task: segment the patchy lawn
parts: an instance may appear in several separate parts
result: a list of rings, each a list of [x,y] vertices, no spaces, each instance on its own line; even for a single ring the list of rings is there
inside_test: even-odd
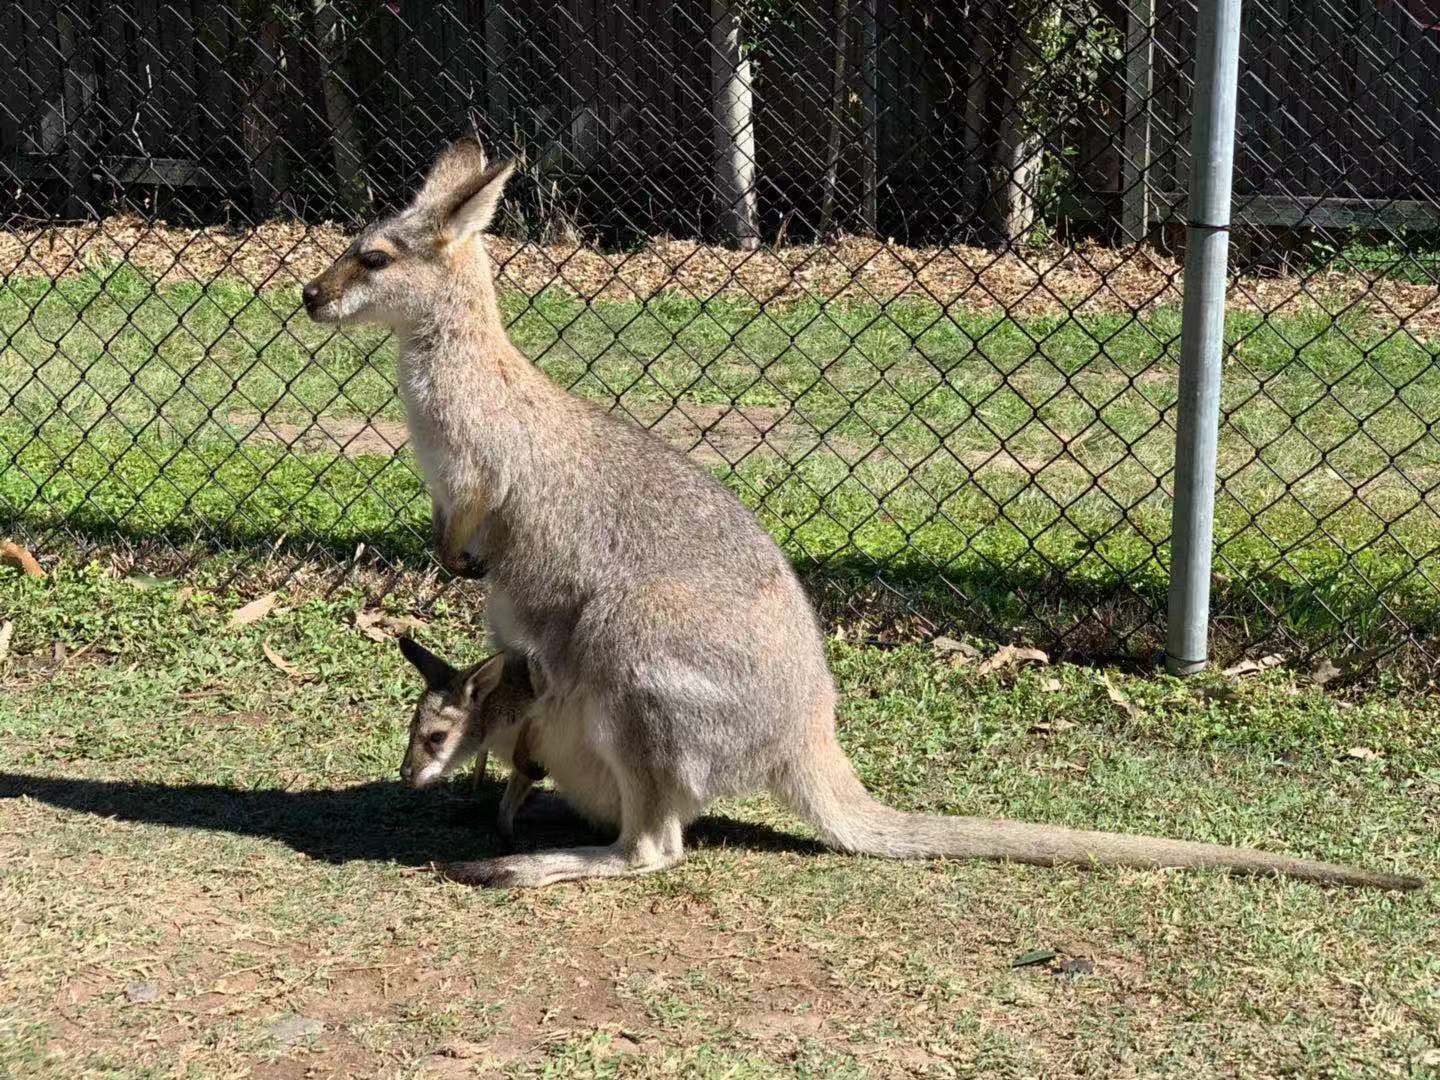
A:
[[[1433,1075],[1440,1070],[1440,892],[1392,895],[1199,873],[1079,872],[937,862],[894,864],[821,852],[800,826],[763,799],[721,805],[693,830],[691,859],[663,875],[510,894],[468,890],[436,878],[429,863],[491,852],[497,776],[474,798],[465,784],[418,796],[395,781],[414,680],[391,642],[373,642],[354,627],[358,592],[282,591],[275,610],[249,627],[228,628],[229,613],[255,596],[215,589],[228,570],[217,561],[184,583],[66,564],[42,581],[0,567],[0,618],[15,625],[0,681],[0,1076],[343,1075],[692,1076]],[[834,641],[831,656],[844,693],[841,735],[869,784],[891,804],[1242,842],[1440,878],[1440,703],[1372,691],[1366,698],[1338,699],[1281,673],[1195,683],[1107,673],[1067,666],[983,673],[925,645],[879,650]],[[460,592],[419,633],[461,659],[477,656],[476,630]],[[572,841],[585,830],[543,799],[521,816],[522,845]],[[1038,949],[1056,955],[1019,968],[1013,961]]]
[[[1155,611],[1165,605],[1180,315],[1173,305],[1147,306],[1141,315],[1112,311],[1008,313],[960,298],[945,306],[911,296],[889,301],[799,299],[767,305],[660,290],[642,301],[592,300],[526,279],[533,291],[507,290],[502,298],[515,342],[558,381],[643,423],[723,476],[799,563],[863,588],[877,573],[937,624],[1063,642],[1075,655],[1142,655],[1159,649]],[[157,284],[153,267],[114,264],[52,279],[17,274],[0,283],[0,516],[87,534],[194,537],[241,547],[285,537],[348,555],[360,543],[399,556],[423,550],[428,506],[405,444],[390,344],[379,331],[318,326],[303,316],[293,287],[257,289],[238,277]],[[1215,605],[1221,650],[1352,653],[1416,641],[1425,667],[1440,635],[1440,552],[1434,491],[1440,475],[1440,371],[1433,342],[1397,330],[1394,318],[1355,308],[1334,316],[1312,305],[1275,314],[1232,310],[1220,457]]]

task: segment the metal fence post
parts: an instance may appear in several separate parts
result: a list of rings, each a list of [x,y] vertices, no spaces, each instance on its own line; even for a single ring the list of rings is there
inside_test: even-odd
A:
[[[1189,194],[1179,385],[1174,507],[1172,519],[1172,573],[1169,592],[1166,665],[1173,674],[1190,674],[1204,669],[1208,658],[1208,630],[1217,448],[1239,58],[1241,0],[1202,0],[1198,6],[1198,40],[1191,140],[1191,186]]]

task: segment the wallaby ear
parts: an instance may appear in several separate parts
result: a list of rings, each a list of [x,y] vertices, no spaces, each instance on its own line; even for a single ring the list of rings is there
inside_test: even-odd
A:
[[[449,687],[458,673],[450,664],[411,638],[402,635],[398,642],[400,650],[406,659],[419,670],[429,689],[442,690]]]
[[[441,230],[453,241],[461,241],[487,229],[492,222],[508,181],[516,167],[516,160],[508,159],[486,169],[476,180],[473,190],[457,193],[463,196],[448,208],[448,214],[442,207]]]
[[[474,705],[482,701],[500,684],[505,669],[505,653],[499,653],[478,664],[465,673],[461,690],[461,695],[468,704]]]
[[[477,138],[463,138],[449,145],[437,155],[414,202],[417,207],[435,207],[453,200],[458,192],[473,191],[475,183],[487,170],[488,160]]]

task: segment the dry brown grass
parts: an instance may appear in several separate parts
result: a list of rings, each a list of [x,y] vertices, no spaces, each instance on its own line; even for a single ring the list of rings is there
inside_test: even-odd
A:
[[[1147,311],[1181,301],[1182,272],[1177,260],[1151,251],[1116,249],[1092,243],[1001,252],[965,245],[918,249],[851,236],[829,245],[797,245],[745,253],[694,241],[658,238],[633,251],[607,252],[582,244],[538,244],[497,236],[491,242],[504,284],[529,294],[556,287],[585,300],[646,301],[671,292],[695,299],[717,298],[766,304],[821,300],[884,302],[905,298],[983,310],[1002,308],[1014,315]],[[236,275],[255,288],[299,285],[321,270],[352,241],[352,234],[333,226],[271,221],[250,229],[174,227],[128,215],[80,225],[27,227],[0,232],[0,274],[64,277],[125,260],[165,282],[207,282],[221,275]],[[1361,274],[1329,271],[1301,277],[1295,274],[1242,278],[1233,283],[1229,304],[1234,311],[1293,314],[1307,310],[1374,316],[1426,339],[1440,331],[1440,288]]]

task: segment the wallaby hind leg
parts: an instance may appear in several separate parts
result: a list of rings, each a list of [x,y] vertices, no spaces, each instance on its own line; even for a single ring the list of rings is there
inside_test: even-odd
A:
[[[687,813],[685,800],[647,771],[616,769],[622,804],[622,831],[615,844],[550,850],[445,866],[445,876],[462,883],[492,887],[536,887],[579,878],[629,876],[652,873],[674,865],[683,859],[683,826]]]
[[[471,797],[478,797],[485,776],[488,759],[488,750],[481,750],[475,757],[471,779]]]
[[[524,772],[517,770],[511,775],[499,805],[496,823],[497,830],[502,838],[507,841],[514,841],[514,819],[534,786],[534,782]]]

